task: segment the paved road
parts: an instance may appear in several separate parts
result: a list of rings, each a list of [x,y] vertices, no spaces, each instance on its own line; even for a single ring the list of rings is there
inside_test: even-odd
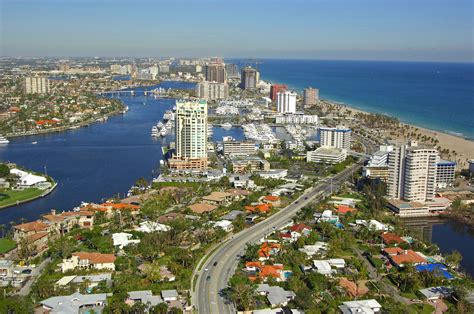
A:
[[[220,245],[208,258],[204,263],[200,271],[195,272],[198,277],[193,296],[192,303],[200,314],[229,313],[236,313],[235,309],[232,303],[229,302],[219,295],[219,292],[226,288],[229,279],[233,274],[239,262],[239,256],[245,252],[245,248],[248,243],[256,243],[266,235],[272,232],[274,228],[278,229],[288,224],[290,219],[303,207],[308,205],[314,201],[321,199],[328,195],[339,187],[355,172],[361,168],[360,164],[356,164],[351,167],[336,175],[331,178],[324,180],[308,192],[304,194],[285,208],[263,221],[251,227],[240,232]]]
[[[31,277],[28,280],[25,284],[17,293],[17,294],[21,296],[25,296],[29,294],[31,289],[31,287],[36,280],[37,278],[51,261],[51,258],[48,257],[36,267],[32,269]]]

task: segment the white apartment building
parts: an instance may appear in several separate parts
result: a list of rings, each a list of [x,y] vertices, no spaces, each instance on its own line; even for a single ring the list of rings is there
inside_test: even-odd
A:
[[[195,89],[196,97],[203,99],[210,100],[214,100],[227,99],[229,96],[229,88],[227,83],[221,83],[205,81],[197,84]]]
[[[343,161],[347,158],[347,151],[344,149],[335,148],[331,147],[320,147],[314,151],[307,151],[307,162],[324,163],[331,164],[335,164],[339,163]]]
[[[48,78],[40,76],[31,76],[29,77],[25,77],[24,86],[25,93],[30,94],[45,94],[49,93],[50,89],[50,83]]]
[[[207,167],[207,102],[204,100],[189,101],[181,100],[176,100],[176,116],[175,120],[176,140],[176,154],[170,162],[170,167],[180,170],[187,169],[203,169]]]
[[[406,201],[425,202],[434,199],[435,195],[436,183],[438,152],[435,148],[418,147],[417,142],[411,142],[410,144],[395,148],[389,155],[389,174],[387,190],[389,198],[398,199],[402,199]]]
[[[279,124],[317,124],[318,122],[318,116],[316,115],[306,115],[300,112],[301,113],[293,113],[281,115],[276,116],[276,123]]]
[[[334,128],[322,127],[320,129],[320,143],[322,147],[333,147],[348,150],[350,150],[351,146],[352,130],[344,126],[338,126]]]
[[[286,92],[281,92],[277,93],[277,111],[280,113],[295,113],[296,111],[296,104],[297,94],[289,91],[284,91]]]

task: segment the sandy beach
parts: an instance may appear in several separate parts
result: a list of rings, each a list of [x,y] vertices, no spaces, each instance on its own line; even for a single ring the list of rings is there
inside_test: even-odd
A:
[[[402,133],[394,135],[393,131],[387,130],[385,132],[381,131],[387,137],[391,138],[390,142],[396,145],[399,145],[407,142],[413,136],[407,136],[409,132],[414,132],[422,136],[436,139],[439,141],[436,145],[441,153],[441,157],[458,163],[458,170],[467,167],[467,161],[474,158],[474,141],[469,140],[455,135],[432,130],[418,126],[400,122],[399,125],[399,129],[406,129],[405,135],[401,134]],[[338,115],[344,115],[354,117],[357,113],[369,115],[373,113],[358,109],[346,104],[342,104],[324,100],[323,105],[326,103],[332,105],[338,106]],[[449,150],[449,152],[442,150]]]

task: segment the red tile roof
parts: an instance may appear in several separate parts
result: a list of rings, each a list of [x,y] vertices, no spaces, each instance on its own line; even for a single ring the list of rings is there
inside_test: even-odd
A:
[[[400,253],[401,254],[391,256],[392,261],[397,265],[401,265],[409,263],[414,263],[416,264],[421,263],[425,263],[427,259],[425,259],[415,252],[411,250],[407,250]]]
[[[399,244],[405,242],[399,235],[387,232],[385,233],[383,233],[382,236],[383,242],[387,245],[393,244],[394,243]]]
[[[264,242],[258,251],[258,255],[261,257],[266,257],[266,258],[270,257],[273,253],[275,251],[279,251],[281,247],[281,244],[277,243]]]
[[[73,255],[71,256],[77,256],[82,260],[89,260],[89,263],[92,264],[115,263],[114,262],[116,258],[114,254],[104,254],[98,253],[80,252],[76,252],[71,254]]]
[[[401,248],[397,247],[388,247],[390,248],[386,248],[382,251],[386,254],[389,255],[396,255],[401,253],[404,251]]]
[[[29,232],[33,231],[37,232],[42,231],[47,231],[48,227],[48,225],[40,221],[32,221],[34,222],[30,222],[22,224],[20,224],[13,227],[16,229],[25,232]]]
[[[290,230],[294,232],[302,233],[305,229],[311,231],[312,229],[311,227],[304,224],[296,224],[292,226],[291,225]]]
[[[354,208],[344,205],[338,205],[337,208],[337,212],[340,214],[344,214],[352,212],[356,212],[357,210],[358,209]]]
[[[281,199],[277,196],[268,195],[264,197],[265,200],[273,202],[278,201]]]

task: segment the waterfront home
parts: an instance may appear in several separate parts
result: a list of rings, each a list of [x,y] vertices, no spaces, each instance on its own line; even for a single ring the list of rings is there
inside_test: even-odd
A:
[[[67,271],[79,268],[101,270],[105,269],[110,270],[115,270],[115,265],[114,263],[116,258],[115,255],[111,254],[91,253],[87,252],[76,252],[68,259],[63,259],[59,266],[60,266],[63,273]]]
[[[368,300],[364,300],[348,301],[341,303],[343,304],[339,306],[339,310],[340,308],[342,314],[351,314],[355,313],[364,314],[369,314],[381,312],[382,308],[382,306],[374,299],[370,299]]]
[[[387,256],[392,264],[397,267],[402,267],[406,264],[412,264],[417,265],[422,264],[426,264],[427,260],[417,253],[411,250],[404,250],[398,247],[394,247],[390,248],[386,248],[381,251],[386,256]]]
[[[293,291],[288,291],[278,286],[270,286],[267,284],[259,284],[257,287],[256,292],[263,296],[266,296],[267,300],[271,307],[284,306],[289,305],[287,304],[297,296]]]
[[[137,205],[122,203],[117,203],[107,202],[102,204],[93,204],[93,203],[81,205],[80,211],[102,212],[109,218],[113,217],[114,213],[118,211],[122,212],[123,211],[127,211],[133,216],[137,215],[141,208]]]
[[[136,303],[138,302],[143,304],[147,307],[152,307],[164,302],[162,298],[158,295],[153,295],[153,294],[151,290],[142,290],[140,291],[131,291],[127,293],[128,295],[127,300],[126,298],[125,302],[127,305],[132,306]]]
[[[72,294],[67,296],[57,296],[46,299],[40,302],[41,307],[35,309],[35,313],[39,313],[43,314],[50,313],[85,313],[89,312],[94,313],[102,313],[104,308],[107,303],[107,297],[108,295],[104,293],[100,294],[88,294],[84,295],[78,292]]]
[[[10,174],[16,175],[18,177],[17,186],[15,187],[22,188],[28,188],[37,187],[42,186],[40,185],[47,182],[47,181],[46,177],[37,175],[15,168],[11,169],[10,170]]]
[[[13,239],[17,242],[24,238],[27,238],[34,235],[39,233],[43,233],[47,234],[51,231],[51,226],[41,221],[37,220],[37,221],[30,222],[17,225],[16,224],[13,228],[14,233],[13,235]]]
[[[140,243],[140,240],[138,239],[132,240],[133,235],[129,233],[125,233],[121,232],[123,233],[116,233],[112,234],[113,244],[114,246],[120,248],[118,249],[123,249],[124,247],[129,245],[132,244],[136,244]]]
[[[42,217],[44,221],[52,227],[51,230],[55,230],[59,234],[64,234],[70,231],[74,226],[78,226],[81,228],[92,228],[94,223],[94,213],[91,211],[85,211],[87,210],[80,211],[62,212],[59,214],[56,213],[56,210],[52,209],[50,214],[46,214]]]

